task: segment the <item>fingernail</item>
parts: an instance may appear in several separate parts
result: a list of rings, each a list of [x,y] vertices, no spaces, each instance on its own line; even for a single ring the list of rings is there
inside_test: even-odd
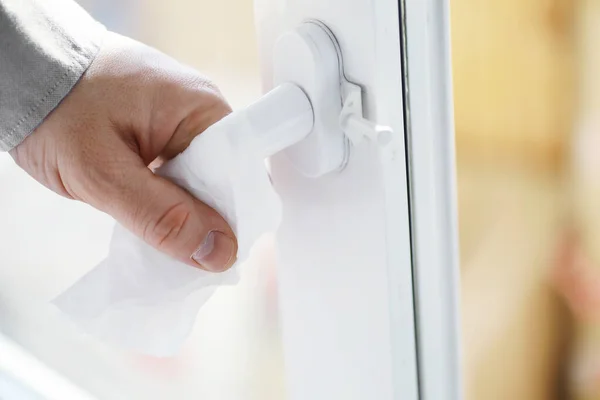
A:
[[[219,272],[223,271],[233,264],[233,262],[236,256],[235,244],[233,240],[222,232],[216,231],[210,231],[205,240],[199,248],[192,254],[191,258],[202,267],[207,270],[214,272]]]

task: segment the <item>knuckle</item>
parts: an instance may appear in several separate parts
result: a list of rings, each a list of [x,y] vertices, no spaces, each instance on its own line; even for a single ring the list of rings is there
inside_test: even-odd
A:
[[[161,249],[166,248],[170,248],[178,243],[179,238],[190,218],[192,212],[190,207],[184,201],[171,206],[164,211],[151,218],[149,222],[145,224],[143,232],[143,239],[151,245]]]
[[[224,114],[231,112],[231,109],[218,87],[214,82],[207,78],[202,76],[192,77],[189,85],[192,90],[192,92],[196,94],[199,101],[201,101],[203,108],[213,111],[219,111],[224,112]]]
[[[220,91],[217,85],[208,77],[203,75],[197,74],[199,75],[194,75],[189,78],[188,84],[191,89],[194,90],[205,93],[209,93],[220,96]]]

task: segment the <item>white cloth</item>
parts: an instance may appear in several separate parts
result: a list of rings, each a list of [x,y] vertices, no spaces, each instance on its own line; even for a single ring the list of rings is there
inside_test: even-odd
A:
[[[250,124],[244,115],[234,114],[215,124],[195,139],[187,150],[163,166],[157,173],[183,187],[220,213],[228,222],[238,237],[238,261],[230,270],[220,274],[210,273],[184,264],[156,250],[119,225],[115,227],[107,258],[54,301],[57,306],[90,333],[104,340],[132,350],[157,356],[167,356],[176,353],[192,328],[197,312],[219,285],[234,284],[238,281],[238,265],[246,260],[253,244],[263,233],[275,230],[281,218],[281,204],[271,185],[260,150],[254,140]]]

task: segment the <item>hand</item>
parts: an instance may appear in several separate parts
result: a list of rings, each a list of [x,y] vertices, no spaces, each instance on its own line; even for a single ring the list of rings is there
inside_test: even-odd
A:
[[[230,227],[218,213],[190,195],[187,191],[152,173],[150,166],[154,167],[183,151],[195,136],[230,112],[230,108],[214,85],[204,77],[154,49],[118,35],[109,33],[99,54],[71,92],[34,132],[10,153],[16,162],[35,179],[58,194],[87,203],[108,214],[156,248],[189,265],[216,272],[228,269],[236,259],[237,241]]]

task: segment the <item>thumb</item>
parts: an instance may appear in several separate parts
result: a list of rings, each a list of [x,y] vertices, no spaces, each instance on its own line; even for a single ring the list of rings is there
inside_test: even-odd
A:
[[[138,167],[129,168],[127,174],[120,176],[127,181],[113,186],[119,188],[111,194],[108,212],[123,225],[157,249],[187,264],[213,272],[223,271],[232,266],[236,259],[237,243],[234,233],[224,219],[214,210],[194,197],[187,191],[167,180],[154,174],[141,163]]]

